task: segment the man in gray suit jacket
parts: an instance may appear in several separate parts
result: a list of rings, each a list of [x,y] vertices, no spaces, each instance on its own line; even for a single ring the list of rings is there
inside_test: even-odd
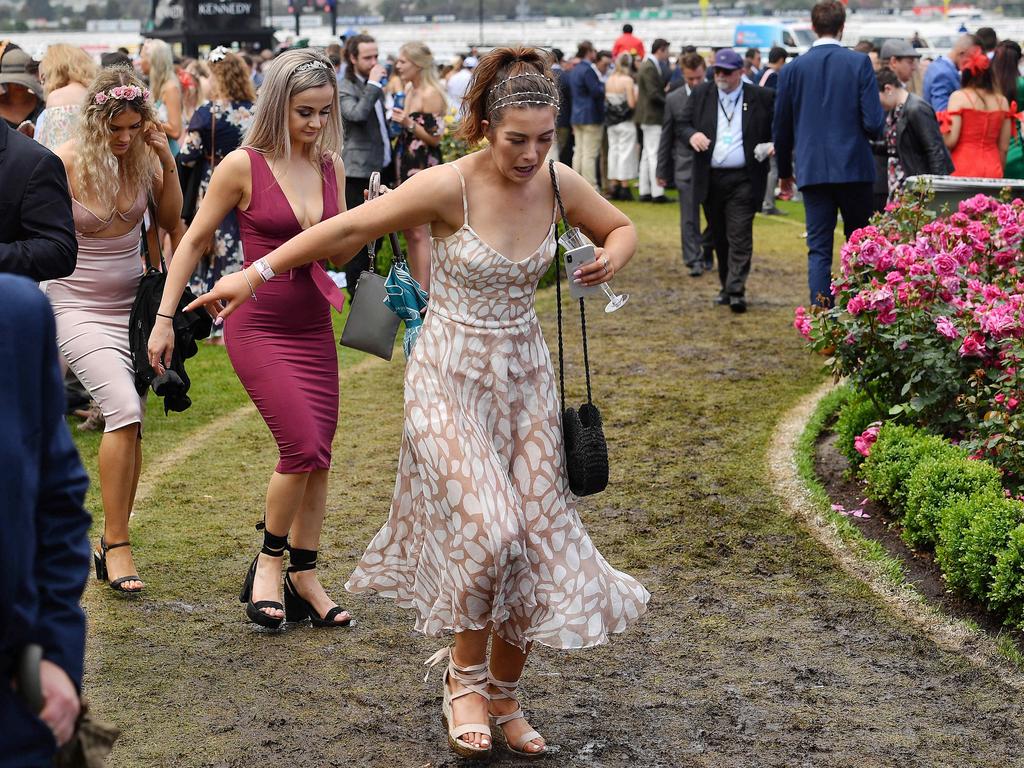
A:
[[[694,52],[683,56],[681,62],[685,85],[668,93],[665,103],[662,128],[658,150],[657,169],[658,184],[665,188],[672,179],[679,193],[681,244],[683,258],[691,276],[700,277],[706,269],[702,253],[702,237],[700,229],[700,204],[694,192],[692,177],[693,151],[684,135],[681,120],[684,108],[691,91],[706,80],[706,66],[702,57]]]
[[[339,96],[344,135],[342,154],[346,174],[345,189],[346,206],[350,209],[362,204],[371,174],[391,166],[391,144],[384,112],[382,80],[387,76],[386,69],[378,63],[378,47],[373,38],[364,34],[351,36],[346,43],[345,54],[348,65],[344,77],[339,84]],[[365,248],[345,266],[348,293],[353,296],[358,275],[369,266],[368,252]]]

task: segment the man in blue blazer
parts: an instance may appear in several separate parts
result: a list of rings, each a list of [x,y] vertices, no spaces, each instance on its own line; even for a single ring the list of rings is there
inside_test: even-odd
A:
[[[872,184],[875,177],[875,166],[869,139],[880,135],[886,119],[880,103],[875,75],[868,56],[845,49],[839,43],[845,23],[845,7],[837,0],[822,0],[812,8],[812,25],[819,38],[809,51],[780,70],[774,111],[773,134],[780,179],[784,190],[792,187],[794,153],[799,187],[803,195],[806,213],[810,299],[813,305],[831,306],[831,265],[837,211],[841,211],[846,237],[867,224],[872,212]]]
[[[611,61],[610,52],[597,52],[591,43],[585,41],[580,44],[577,54],[579,61],[570,72],[571,106],[571,122],[574,139],[573,170],[583,176],[599,192],[596,169],[596,164],[600,151],[603,135],[605,111],[605,93],[604,78]]]
[[[35,283],[23,277],[0,273],[0,435],[0,524],[4,533],[0,538],[0,600],[5,606],[4,620],[0,622],[0,767],[34,768],[51,765],[56,748],[70,739],[78,716],[85,645],[85,618],[79,604],[88,573],[90,517],[83,505],[88,481],[64,420],[64,395],[55,340],[55,322],[47,300]],[[19,652],[28,644],[42,645],[44,657],[40,669],[44,707],[38,715],[31,712],[10,687]]]

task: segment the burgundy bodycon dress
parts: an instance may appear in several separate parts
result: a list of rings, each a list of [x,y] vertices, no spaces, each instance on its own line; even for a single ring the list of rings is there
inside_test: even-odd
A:
[[[332,302],[340,306],[341,294],[317,263],[279,274],[258,288],[258,299],[246,302],[225,320],[225,345],[235,371],[275,438],[281,455],[275,471],[286,474],[329,468],[338,414],[339,381],[336,349],[330,312]],[[247,146],[251,166],[252,192],[249,209],[237,211],[246,267],[302,231],[291,206],[263,156]],[[338,214],[338,183],[332,161],[323,161],[323,220]],[[332,286],[337,296],[327,301]]]

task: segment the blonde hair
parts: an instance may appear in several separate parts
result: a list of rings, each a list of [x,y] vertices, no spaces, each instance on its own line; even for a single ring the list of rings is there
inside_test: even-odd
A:
[[[172,52],[170,46],[165,41],[154,39],[147,39],[143,47],[150,61],[149,83],[153,101],[162,101],[162,95],[164,88],[168,82],[172,82],[181,90],[174,67]]]
[[[432,87],[446,100],[446,91],[442,86],[438,76],[432,52],[423,42],[410,42],[401,46],[399,53],[421,69],[422,84]]]
[[[122,180],[128,191],[136,194],[140,188],[150,188],[156,171],[156,162],[145,141],[145,123],[156,123],[158,118],[151,99],[141,96],[131,101],[109,96],[99,104],[95,98],[98,93],[106,93],[119,86],[136,86],[142,91],[146,88],[136,74],[126,67],[103,69],[90,86],[77,125],[76,156],[72,181],[77,196],[82,198],[90,196],[114,206]],[[144,127],[134,138],[126,153],[119,160],[110,150],[110,121],[129,109],[137,112]]]
[[[48,46],[39,66],[39,74],[44,83],[44,92],[45,96],[58,89],[73,83],[88,87],[97,74],[99,67],[88,54],[80,48],[66,44],[60,43]]]
[[[290,160],[291,144],[288,127],[291,98],[304,91],[329,85],[333,93],[333,101],[327,125],[320,133],[310,150],[309,160],[319,171],[323,157],[342,154],[342,134],[336,74],[328,59],[313,49],[293,49],[285,52],[270,62],[264,70],[264,77],[256,104],[253,121],[243,144],[269,157]],[[316,61],[325,66],[314,65],[297,72],[299,67]]]

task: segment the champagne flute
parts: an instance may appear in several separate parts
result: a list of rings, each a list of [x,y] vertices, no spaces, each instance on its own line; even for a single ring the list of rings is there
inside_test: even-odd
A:
[[[578,227],[569,227],[557,240],[567,252],[587,247],[594,248],[593,244],[581,231]],[[625,305],[629,299],[629,294],[616,294],[610,287],[607,281],[599,285],[609,301],[604,309],[605,313],[613,313]]]

